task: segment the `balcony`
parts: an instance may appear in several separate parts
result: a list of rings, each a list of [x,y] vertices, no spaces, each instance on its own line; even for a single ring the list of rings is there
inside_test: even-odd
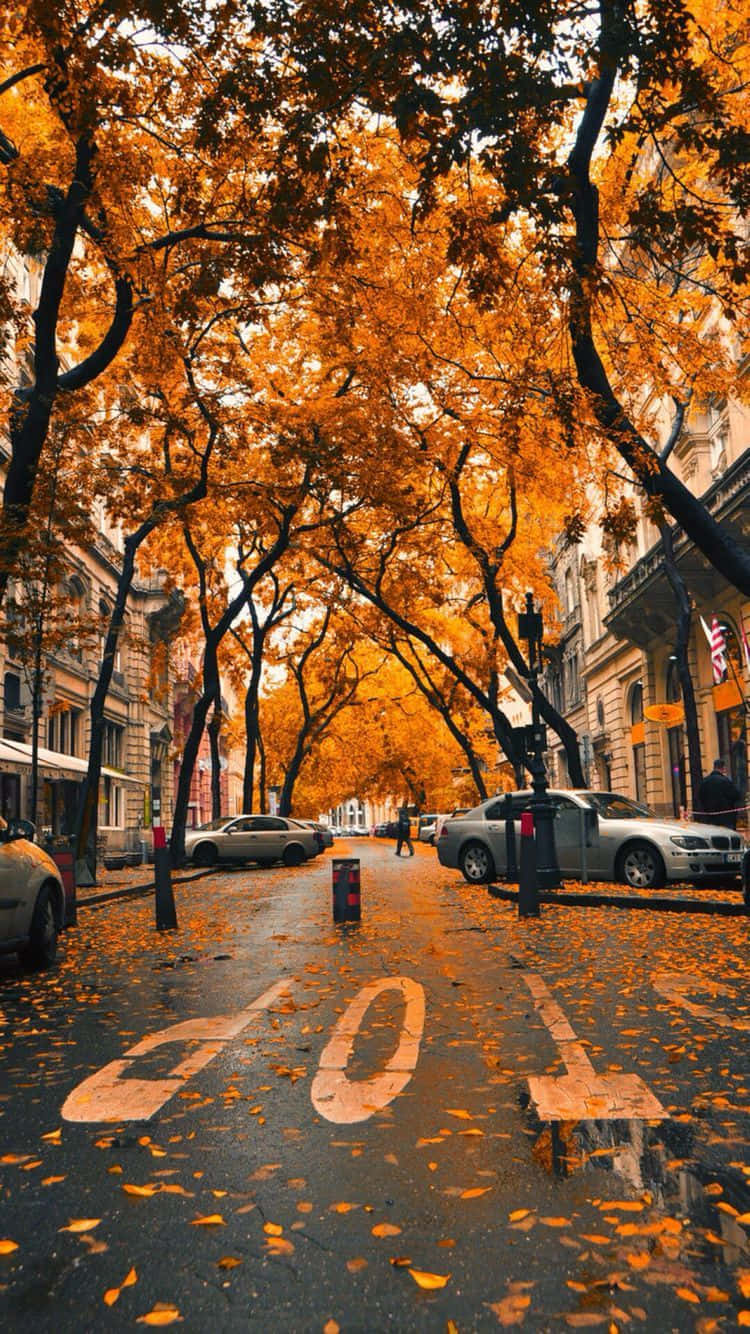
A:
[[[676,611],[674,597],[665,572],[661,543],[651,548],[609,591],[610,612],[605,616],[605,624],[614,635],[645,648],[655,639],[673,634],[676,623]],[[746,541],[750,533],[750,515],[747,504],[747,496],[750,489],[750,448],[709,489],[702,498],[709,512],[740,542]],[[698,604],[711,604],[726,590],[726,582],[681,530],[676,529],[674,546],[677,565],[691,595]]]

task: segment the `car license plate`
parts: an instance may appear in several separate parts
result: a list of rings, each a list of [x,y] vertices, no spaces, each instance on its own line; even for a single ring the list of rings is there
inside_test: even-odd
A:
[[[733,863],[738,863],[740,859],[739,853],[725,853],[723,859],[725,865]]]

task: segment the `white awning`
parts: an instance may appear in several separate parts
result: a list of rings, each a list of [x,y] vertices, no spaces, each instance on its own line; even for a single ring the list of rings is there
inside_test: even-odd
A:
[[[88,762],[83,758],[49,750],[41,745],[38,749],[38,766],[44,777],[51,779],[70,779],[80,782],[88,769]],[[0,768],[6,772],[19,766],[32,766],[32,747],[27,743],[1,738],[0,743]],[[143,781],[106,766],[102,766],[101,773],[124,784],[143,786]]]

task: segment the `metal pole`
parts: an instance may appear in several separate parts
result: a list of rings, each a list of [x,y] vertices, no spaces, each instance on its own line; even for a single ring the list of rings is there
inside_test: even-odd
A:
[[[506,809],[505,818],[506,864],[506,874],[509,881],[516,880],[518,873],[516,853],[516,845],[515,828],[512,811],[512,798],[510,794],[505,795],[505,805]]]

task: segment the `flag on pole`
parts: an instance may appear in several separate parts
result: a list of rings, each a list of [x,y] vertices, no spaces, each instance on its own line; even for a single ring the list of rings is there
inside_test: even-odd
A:
[[[743,620],[740,621],[741,634],[745,664],[746,670],[750,676],[750,647]]]
[[[714,613],[712,618],[711,629],[711,656],[714,684],[720,683],[727,671],[726,650],[726,641],[723,629]]]

